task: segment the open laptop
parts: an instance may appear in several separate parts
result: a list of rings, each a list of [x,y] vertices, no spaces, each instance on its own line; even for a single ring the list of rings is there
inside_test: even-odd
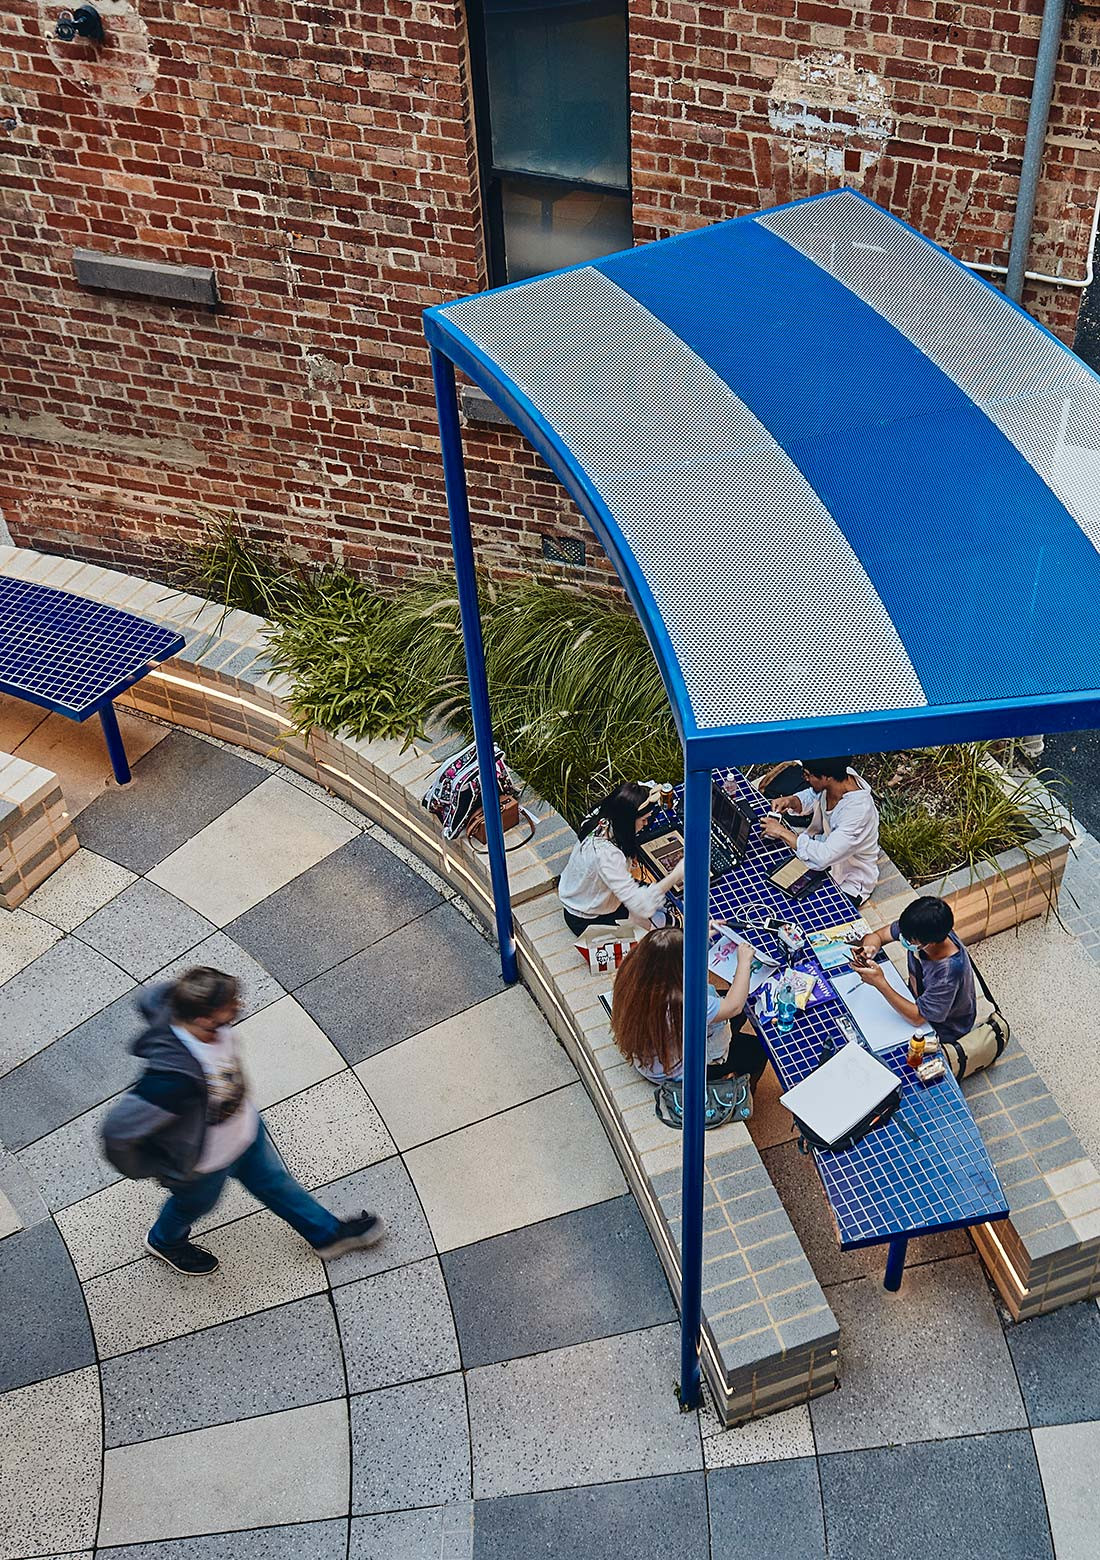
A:
[[[729,796],[721,787],[712,782],[712,812],[710,876],[712,882],[726,875],[745,859],[756,817],[749,805]],[[640,856],[660,878],[668,874],[684,854],[684,839],[679,817],[672,828],[663,828],[648,836],[644,832],[639,838]]]

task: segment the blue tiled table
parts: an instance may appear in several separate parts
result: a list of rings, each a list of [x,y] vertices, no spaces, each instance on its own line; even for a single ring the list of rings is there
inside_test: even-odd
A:
[[[152,666],[179,652],[185,642],[182,635],[116,608],[60,590],[12,577],[0,576],[0,691],[81,723],[95,713],[100,717],[115,778],[123,785],[131,776],[112,700],[143,678]]]
[[[955,1079],[949,1073],[934,1085],[922,1085],[906,1062],[904,1044],[878,1054],[903,1086],[900,1108],[892,1119],[846,1152],[813,1151],[842,1250],[889,1242],[885,1287],[897,1290],[901,1280],[909,1238],[1007,1217],[1007,1202],[977,1128]],[[849,921],[858,913],[830,881],[802,900],[792,901],[769,881],[766,875],[790,854],[787,848],[754,832],[745,862],[711,886],[710,912],[713,919],[778,917],[796,923],[807,933]],[[793,1031],[785,1036],[749,1010],[784,1090],[794,1086],[816,1068],[825,1049],[847,1043],[835,1019],[848,1013],[828,977],[810,954],[798,963],[817,967],[832,996],[799,1014]],[[716,771],[715,779],[734,778],[739,796],[761,817],[768,805],[737,770]],[[760,949],[780,957],[780,947],[768,934],[752,934]]]

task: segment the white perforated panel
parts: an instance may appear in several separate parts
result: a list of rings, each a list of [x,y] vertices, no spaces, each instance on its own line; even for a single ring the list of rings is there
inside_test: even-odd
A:
[[[447,306],[443,312],[512,380],[575,455],[623,533],[662,614],[700,728],[923,706],[925,695],[892,620],[840,528],[791,459],[723,380],[649,311],[594,269],[586,267]]]
[[[987,415],[1058,497],[1099,552],[1100,545],[1100,386],[1093,374],[1000,294],[882,211],[843,190],[821,199],[757,217],[756,221],[820,266],[904,334]]]

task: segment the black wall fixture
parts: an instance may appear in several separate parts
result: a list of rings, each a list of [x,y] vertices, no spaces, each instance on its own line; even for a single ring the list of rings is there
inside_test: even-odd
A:
[[[54,35],[58,40],[69,42],[76,36],[94,43],[101,43],[105,37],[103,23],[98,11],[92,5],[81,5],[75,9],[62,11],[57,21]]]

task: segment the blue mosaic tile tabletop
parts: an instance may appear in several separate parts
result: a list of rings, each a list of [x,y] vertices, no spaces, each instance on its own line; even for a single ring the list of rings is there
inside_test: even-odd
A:
[[[152,666],[175,654],[185,643],[180,634],[109,605],[17,578],[0,576],[0,690],[80,722],[98,711],[101,706],[140,680]]]
[[[879,1059],[896,1074],[902,1087],[902,1102],[893,1119],[846,1152],[813,1151],[843,1250],[876,1243],[901,1235],[915,1235],[1006,1217],[1008,1205],[976,1125],[951,1072],[932,1085],[923,1085],[906,1063],[904,1044],[879,1054]],[[830,880],[802,900],[792,901],[766,877],[791,853],[783,843],[769,841],[754,830],[745,862],[711,885],[710,912],[712,919],[777,917],[798,924],[807,934],[853,920],[858,913]],[[781,1036],[773,1024],[752,1015],[782,1085],[789,1090],[818,1066],[824,1050],[847,1042],[836,1021],[848,1012],[812,953],[798,961],[801,968],[817,968],[831,995],[799,1014],[792,1034]],[[769,806],[737,770],[715,771],[715,780],[734,779],[738,796],[761,817]],[[752,934],[759,948],[778,957],[781,949],[768,934]]]

